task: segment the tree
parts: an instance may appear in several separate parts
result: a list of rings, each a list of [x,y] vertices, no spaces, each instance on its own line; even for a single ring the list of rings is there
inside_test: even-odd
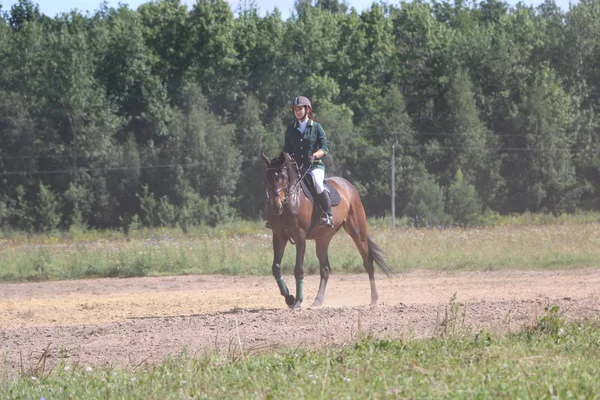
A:
[[[144,27],[143,34],[147,48],[151,51],[150,60],[153,70],[153,74],[161,77],[166,87],[168,98],[177,105],[181,94],[180,91],[185,73],[189,70],[191,64],[190,51],[190,41],[187,6],[178,0],[160,0],[155,2],[146,2],[137,9]]]
[[[118,133],[117,138],[122,142],[126,141],[129,134],[133,133],[138,143],[145,145],[149,143],[162,143],[167,137],[167,127],[173,117],[173,111],[169,103],[166,87],[158,76],[152,74],[152,53],[146,45],[143,22],[139,14],[123,6],[118,9],[102,9],[97,16],[100,20],[96,34],[98,49],[97,80],[105,88],[108,99],[118,106],[117,113],[128,122]]]
[[[433,178],[427,178],[418,184],[409,201],[404,211],[405,215],[411,218],[415,227],[445,226],[451,223],[452,218],[445,212],[445,203],[444,192]]]
[[[368,117],[364,119],[361,127],[367,143],[362,145],[378,147],[386,154],[386,158],[391,158],[392,146],[394,146],[395,164],[395,177],[396,201],[399,209],[403,209],[415,188],[427,175],[420,148],[417,143],[411,120],[406,111],[406,106],[403,95],[398,87],[392,85],[383,96],[373,102],[368,108]],[[390,169],[387,172],[377,177],[378,186],[382,188],[386,187],[389,194],[389,185]]]
[[[454,178],[456,171],[461,170],[468,182],[473,182],[486,205],[491,206],[497,205],[497,198],[501,196],[504,182],[500,174],[500,159],[497,155],[498,142],[480,119],[479,114],[472,90],[472,84],[468,75],[460,69],[453,77],[450,83],[448,91],[445,96],[446,110],[444,117],[445,132],[440,138],[443,145],[443,155],[435,172],[440,176],[442,182],[450,183]]]
[[[12,29],[16,31],[20,30],[26,23],[31,22],[38,22],[41,20],[42,16],[39,10],[39,6],[31,1],[29,0],[20,0],[12,6],[10,12],[9,23]]]
[[[289,60],[284,50],[286,26],[281,19],[281,15],[277,12],[267,15],[263,18],[259,17],[256,10],[245,11],[236,21],[235,28],[235,48],[238,55],[236,87],[244,87],[245,95],[240,97],[232,105],[239,106],[247,96],[254,96],[262,104],[266,105],[263,116],[263,124],[268,125],[281,117],[282,109],[281,105],[289,102],[288,94],[289,76],[288,68]]]
[[[329,144],[330,154],[324,160],[326,167],[327,175],[332,176],[341,176],[352,181],[354,177],[354,167],[366,143],[353,123],[353,112],[345,105],[337,105],[327,101],[321,101],[318,109],[316,111],[316,119],[321,123],[325,130]]]
[[[504,167],[506,172],[511,197],[508,205],[512,211],[537,211],[544,210],[556,212],[573,208],[572,197],[568,194],[576,189],[576,180],[571,148],[574,143],[572,99],[561,87],[552,69],[546,68],[538,73],[523,102],[520,107],[518,136],[512,144],[518,151],[507,156]]]
[[[219,104],[212,111],[222,111],[226,104],[235,104],[235,97],[238,93],[234,85],[235,80],[231,78],[238,62],[234,44],[234,21],[232,12],[228,3],[223,0],[200,0],[194,4],[188,20],[191,44],[191,50],[189,55],[193,61],[191,68],[195,75],[198,83],[203,89],[209,100]]]
[[[479,2],[479,11],[482,21],[486,24],[491,24],[498,23],[505,14],[506,14],[509,7],[507,3],[502,1],[496,0],[487,0]]]
[[[178,163],[184,168],[184,174],[177,180],[185,180],[186,184],[203,198],[222,203],[226,199],[232,201],[231,197],[235,192],[240,175],[241,165],[239,151],[235,145],[235,130],[233,125],[224,123],[208,109],[208,104],[199,87],[189,82],[184,89],[183,101],[184,107],[176,116],[174,123],[170,128],[171,134],[167,154],[172,154],[170,163]]]
[[[454,181],[448,189],[447,204],[447,213],[453,218],[455,223],[463,227],[475,225],[478,223],[481,215],[482,209],[475,187],[465,180],[460,168],[456,173]]]
[[[264,175],[263,161],[260,157],[261,151],[265,150],[263,144],[263,138],[266,133],[266,128],[262,125],[260,117],[262,112],[262,106],[255,97],[248,97],[236,116],[236,147],[239,151],[241,164],[240,177],[238,181],[236,190],[237,206],[239,209],[242,217],[255,218],[260,215],[260,210],[264,196],[264,187],[263,183]]]
[[[44,232],[54,231],[59,225],[61,217],[58,210],[59,210],[60,204],[57,198],[50,188],[46,186],[40,181],[35,208],[35,227],[37,231]]]

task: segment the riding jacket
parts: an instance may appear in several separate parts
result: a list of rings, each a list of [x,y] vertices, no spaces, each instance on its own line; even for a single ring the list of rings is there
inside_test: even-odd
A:
[[[305,169],[311,167],[308,156],[320,149],[327,155],[329,151],[327,138],[323,128],[319,123],[309,119],[306,127],[303,133],[300,132],[298,120],[286,130],[283,151],[289,153],[301,169]],[[311,168],[325,169],[322,159],[315,159]]]

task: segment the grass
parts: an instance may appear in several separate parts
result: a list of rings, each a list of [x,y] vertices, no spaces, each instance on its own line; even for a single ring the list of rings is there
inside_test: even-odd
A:
[[[259,223],[244,222],[238,225],[223,226],[214,229],[200,228],[186,234],[176,229],[136,230],[127,236],[117,232],[89,232],[78,238],[71,237],[69,233],[26,237],[17,234],[0,239],[0,281],[38,281],[106,277],[125,277],[193,274],[236,274],[271,275],[272,252],[270,232]],[[595,268],[600,267],[600,232],[598,223],[575,220],[551,224],[509,225],[469,229],[453,228],[416,229],[408,228],[392,230],[376,221],[371,221],[370,236],[385,252],[388,263],[398,272],[417,270],[473,270]],[[342,231],[331,242],[329,255],[334,273],[353,273],[362,271],[362,259],[350,238]],[[318,265],[313,242],[309,241],[305,261],[305,273],[318,274]],[[285,269],[292,271],[295,259],[295,247],[288,244],[283,262]]]
[[[227,354],[207,354],[202,357],[191,357],[184,354],[158,365],[126,370],[122,369],[61,366],[50,373],[28,371],[17,378],[0,380],[0,398],[21,399],[106,399],[110,398],[149,399],[215,398],[224,399],[334,399],[433,398],[468,399],[504,398],[539,399],[568,398],[594,399],[600,397],[600,359],[596,356],[600,350],[600,326],[596,323],[565,323],[555,306],[534,325],[512,335],[496,336],[483,331],[471,336],[449,335],[426,339],[376,340],[366,336],[351,346],[288,350],[251,355],[234,352]]]
[[[429,398],[474,399],[499,398],[544,399],[565,398],[600,399],[600,326],[598,322],[568,323],[563,320],[557,307],[550,307],[537,323],[518,332],[500,336],[484,331],[473,334],[465,327],[460,308],[453,297],[441,321],[437,338],[375,339],[363,336],[355,343],[340,347],[301,348],[257,353],[232,350],[227,354],[181,355],[154,366],[144,364],[128,369],[63,364],[51,371],[46,371],[44,354],[36,364],[22,370],[19,377],[8,379],[0,363],[0,398],[15,399],[180,399],[184,398],[255,399],[346,399]],[[241,228],[234,225],[215,229],[202,228],[188,233],[166,229],[133,231],[128,237],[118,232],[85,232],[76,237],[65,235],[24,236],[19,234],[5,235],[0,241],[0,280],[11,281],[41,280],[110,276],[133,276],[202,273],[256,274],[269,276],[272,256],[270,234],[258,223],[247,223]],[[494,227],[463,229],[399,229],[392,231],[377,220],[370,220],[372,238],[385,250],[388,261],[398,272],[416,269],[448,270],[600,267],[600,233],[597,221],[567,220],[544,222],[539,219],[526,224],[510,223]],[[350,239],[343,232],[332,241],[330,252],[334,273],[361,271],[361,260]],[[309,273],[317,273],[313,243],[307,251],[306,267]],[[293,268],[294,248],[289,245],[283,264],[288,271]]]

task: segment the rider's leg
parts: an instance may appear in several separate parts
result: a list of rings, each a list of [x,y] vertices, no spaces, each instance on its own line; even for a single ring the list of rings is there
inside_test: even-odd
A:
[[[333,225],[333,217],[331,208],[331,204],[329,192],[325,189],[324,184],[324,170],[317,168],[310,170],[314,182],[316,195],[315,194],[315,199],[321,207],[324,213],[323,217],[321,219],[321,225],[324,225],[332,227]]]

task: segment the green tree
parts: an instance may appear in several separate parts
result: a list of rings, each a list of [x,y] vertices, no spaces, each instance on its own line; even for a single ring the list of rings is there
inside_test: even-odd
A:
[[[417,227],[445,226],[451,223],[452,219],[445,211],[445,203],[444,192],[433,178],[427,178],[417,185],[404,211],[405,215],[411,218],[414,226]]]
[[[574,164],[571,149],[575,139],[573,132],[573,111],[571,98],[560,86],[555,74],[551,69],[547,68],[538,73],[533,84],[529,89],[526,97],[520,107],[519,130],[520,135],[514,145],[517,150],[525,150],[513,153],[505,159],[511,199],[509,206],[516,211],[528,210],[533,211],[545,210],[555,212],[574,208],[572,192],[577,189]]]
[[[448,189],[447,202],[447,213],[453,218],[455,223],[463,227],[475,225],[479,222],[482,212],[482,208],[475,187],[465,179],[460,168],[456,173],[454,180]]]
[[[261,205],[264,198],[264,169],[263,167],[264,163],[260,157],[261,151],[265,150],[263,143],[263,137],[267,135],[267,131],[261,122],[262,106],[255,97],[249,96],[246,100],[236,116],[235,122],[236,130],[236,147],[240,154],[241,169],[235,194],[237,199],[237,207],[240,211],[241,216],[248,218],[257,218],[260,214]]]
[[[600,208],[600,162],[598,158],[598,154],[600,147],[600,125],[597,116],[593,110],[580,110],[575,118],[577,136],[574,148],[576,149],[573,160],[576,170],[576,174],[581,186],[580,194],[581,198],[580,206],[585,209],[591,209],[595,210]]]
[[[256,9],[243,12],[235,22],[235,48],[239,58],[237,65],[237,78],[236,85],[244,88],[246,95],[241,97],[231,105],[239,106],[244,102],[246,97],[253,96],[262,104],[267,106],[263,114],[263,124],[268,125],[282,117],[282,104],[286,104],[290,101],[287,95],[290,77],[287,69],[289,61],[284,53],[286,24],[281,20],[281,16],[277,11],[262,18],[258,17],[258,13]]]
[[[315,6],[324,10],[328,11],[332,13],[346,13],[348,10],[348,6],[345,2],[341,2],[341,4],[339,0],[317,0]]]
[[[233,125],[224,123],[208,109],[208,104],[199,87],[193,84],[187,84],[184,93],[184,107],[177,116],[171,128],[171,138],[168,146],[173,155],[172,162],[176,162],[182,165],[184,170],[182,177],[202,198],[208,199],[219,198],[230,198],[235,192],[240,174],[241,164],[239,151],[235,145],[235,130]]]
[[[501,196],[504,186],[504,182],[500,174],[500,159],[497,154],[499,143],[479,117],[479,111],[475,102],[471,81],[468,75],[463,71],[458,71],[450,82],[449,89],[445,96],[446,106],[445,125],[445,133],[440,137],[443,145],[443,154],[436,172],[440,177],[442,182],[450,183],[454,178],[455,171],[461,170],[469,182],[473,182],[486,205],[493,206],[498,204],[497,198]]]
[[[161,143],[165,140],[168,133],[167,127],[173,118],[173,111],[169,103],[166,86],[158,76],[152,74],[153,60],[152,53],[146,45],[144,34],[145,29],[141,15],[123,6],[118,9],[103,9],[98,13],[97,18],[102,18],[102,22],[98,24],[97,40],[99,61],[96,75],[100,84],[104,87],[109,100],[118,106],[117,113],[128,122],[118,133],[117,139],[124,142],[130,133],[134,134],[137,142],[141,144]]]
[[[59,225],[61,218],[59,211],[60,205],[59,201],[51,189],[40,182],[39,185],[39,190],[37,194],[37,200],[35,206],[35,227],[37,231],[44,232],[54,231]]]
[[[574,101],[577,108],[576,127],[577,134],[575,160],[578,178],[582,183],[584,189],[582,199],[584,208],[598,209],[600,205],[600,158],[597,153],[600,146],[600,125],[597,121],[600,113],[600,72],[597,61],[600,56],[600,6],[597,0],[584,0],[571,7],[565,17],[564,35],[560,39],[561,43],[558,50],[557,67],[564,85]]]
[[[350,37],[359,40],[351,46],[356,52],[351,53],[352,65],[350,71],[343,72],[353,78],[350,84],[351,89],[344,102],[349,105],[355,114],[355,123],[360,125],[363,118],[367,116],[369,105],[381,96],[381,91],[391,82],[393,69],[396,62],[394,58],[394,39],[392,22],[386,16],[384,6],[373,3],[370,9],[364,11],[360,14],[358,28],[358,32]]]
[[[12,29],[16,31],[20,30],[24,25],[30,22],[35,23],[41,21],[42,15],[39,10],[39,6],[31,1],[29,0],[20,0],[12,6],[10,12],[8,21]]]
[[[443,93],[442,89],[448,81],[448,76],[453,70],[454,50],[453,43],[457,40],[457,36],[447,24],[437,21],[429,4],[420,2],[402,4],[400,9],[394,9],[390,12],[395,50],[390,75],[394,84],[402,88],[405,97],[407,114],[411,116],[414,129],[418,132],[430,134],[439,132],[439,125],[435,118],[436,110],[443,102]]]
[[[368,146],[380,147],[384,153],[387,153],[387,159],[391,158],[393,145],[395,167],[395,184],[397,208],[403,210],[415,188],[427,175],[420,149],[415,138],[415,133],[412,127],[412,121],[407,113],[404,97],[398,87],[392,86],[386,91],[385,95],[373,101],[368,110],[369,117],[365,118],[361,127]],[[370,178],[379,180],[378,186],[382,189],[387,186],[387,193],[390,193],[390,171],[384,174]],[[363,169],[369,166],[362,166]]]
[[[228,3],[223,0],[199,0],[194,5],[188,19],[191,50],[189,55],[193,61],[191,67],[200,86],[204,89],[204,93],[210,100],[219,104],[213,111],[223,111],[227,104],[233,104],[238,91],[234,85],[235,80],[231,77],[238,63],[234,42],[234,21],[233,14]]]
[[[324,128],[329,142],[330,154],[324,160],[328,176],[341,176],[349,180],[353,180],[353,168],[358,159],[362,149],[366,146],[366,143],[353,123],[353,112],[345,105],[339,105],[333,104],[328,101],[322,101],[317,111],[316,117],[318,121]]]
[[[139,200],[140,206],[140,215],[142,224],[147,227],[153,227],[157,226],[159,222],[156,211],[157,207],[157,202],[155,198],[153,193],[149,191],[148,185],[143,185],[142,188],[141,193],[137,193],[136,195]]]
[[[183,192],[183,198],[182,207],[179,216],[179,225],[185,232],[189,227],[198,226],[206,222],[210,211],[209,199],[204,199],[197,193],[187,186]]]
[[[150,52],[149,62],[152,66],[153,75],[159,76],[166,87],[168,96],[171,101],[178,104],[180,98],[182,85],[185,73],[189,70],[192,61],[190,57],[191,49],[188,19],[189,15],[186,4],[182,5],[180,0],[161,0],[142,4],[137,10],[144,28],[143,33],[146,45]]]

